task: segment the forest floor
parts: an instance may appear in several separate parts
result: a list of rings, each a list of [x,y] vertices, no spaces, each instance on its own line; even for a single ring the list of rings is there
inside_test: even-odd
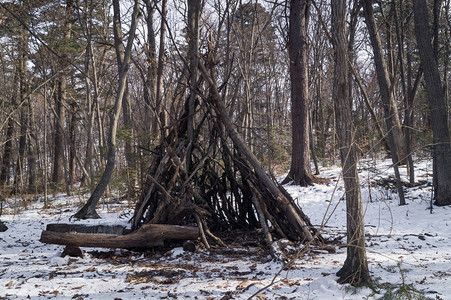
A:
[[[340,169],[335,166],[321,168],[321,177],[330,179],[329,183],[315,185],[311,187],[287,186],[287,188],[314,224],[318,226],[324,223],[323,236],[336,241],[335,253],[319,250],[309,251],[300,256],[290,268],[278,273],[284,264],[272,260],[268,253],[257,247],[249,247],[211,253],[200,248],[194,253],[186,252],[180,247],[162,250],[150,250],[145,253],[123,250],[84,248],[84,258],[61,257],[63,246],[42,244],[38,240],[47,223],[126,224],[131,215],[131,209],[126,201],[106,199],[99,209],[102,220],[78,221],[68,219],[89,195],[70,196],[51,195],[51,209],[43,209],[42,197],[33,199],[10,198],[4,203],[2,219],[9,228],[6,232],[0,233],[0,299],[246,299],[253,295],[258,299],[379,299],[451,299],[451,207],[430,207],[432,162],[428,159],[416,159],[416,176],[417,186],[406,188],[406,199],[409,205],[399,206],[392,179],[393,173],[388,160],[361,160],[359,168],[365,216],[369,267],[374,283],[372,287],[356,288],[336,283],[336,273],[342,265],[346,256],[346,247],[340,247],[339,243],[345,244],[346,221],[343,184],[339,179]],[[285,243],[286,250],[301,248]],[[406,169],[400,168],[407,183]],[[260,290],[273,282],[266,290]]]

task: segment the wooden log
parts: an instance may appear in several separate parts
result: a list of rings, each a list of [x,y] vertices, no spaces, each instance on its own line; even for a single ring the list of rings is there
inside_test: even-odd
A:
[[[46,230],[42,232],[40,240],[42,243],[87,247],[118,248],[145,248],[155,246],[158,241],[169,239],[194,240],[199,237],[199,230],[197,227],[189,226],[184,226],[157,224],[144,224],[141,228],[134,232],[126,235],[98,234],[68,233],[50,231]]]
[[[73,232],[80,233],[104,234],[110,234],[121,235],[126,234],[126,227],[122,225],[97,225],[77,224],[57,223],[59,224],[51,223],[46,226],[46,231],[51,231],[65,233]]]

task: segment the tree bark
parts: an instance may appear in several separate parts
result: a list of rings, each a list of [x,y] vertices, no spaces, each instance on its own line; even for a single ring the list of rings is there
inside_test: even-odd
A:
[[[282,183],[290,183],[304,186],[311,185],[313,176],[311,170],[310,163],[309,140],[309,107],[308,103],[309,99],[308,82],[308,68],[307,29],[309,14],[310,0],[290,0],[289,31],[289,35],[288,48],[290,63],[289,62],[291,85],[291,110],[292,132],[292,149],[290,170],[287,176]]]
[[[132,18],[129,35],[119,75],[119,79],[116,97],[113,111],[110,115],[110,126],[108,140],[108,146],[107,163],[101,179],[87,202],[74,216],[76,218],[83,219],[100,218],[96,211],[96,207],[110,180],[114,169],[116,156],[116,136],[119,117],[122,107],[122,101],[126,88],[128,70],[132,47],[135,35],[138,20],[139,6],[140,0],[135,0]],[[119,0],[114,0],[113,5],[119,8]],[[115,10],[115,14],[119,11]]]
[[[360,285],[367,284],[370,280],[368,265],[365,248],[364,224],[363,220],[361,190],[357,170],[357,158],[355,144],[353,139],[352,120],[352,100],[349,82],[349,68],[347,68],[349,59],[347,35],[346,30],[346,0],[335,0],[331,2],[332,10],[332,37],[334,52],[334,74],[333,95],[337,130],[341,161],[342,161],[342,174],[345,186],[346,200],[347,240],[347,257],[343,266],[338,273],[340,283],[350,283],[356,285]]]
[[[424,72],[424,77],[428,94],[429,103],[431,118],[431,126],[433,133],[433,156],[435,167],[434,174],[435,204],[440,206],[451,205],[451,149],[446,107],[443,89],[437,62],[435,58],[429,24],[429,17],[427,5],[425,0],[413,0],[414,11],[415,33],[421,61]]]

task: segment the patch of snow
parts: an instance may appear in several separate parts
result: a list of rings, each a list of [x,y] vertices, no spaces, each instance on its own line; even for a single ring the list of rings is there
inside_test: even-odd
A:
[[[339,285],[335,274],[341,267],[346,257],[346,247],[336,247],[336,254],[323,251],[311,251],[298,258],[291,267],[279,273],[283,265],[250,250],[248,255],[231,255],[210,253],[205,250],[198,250],[194,253],[185,252],[182,248],[175,248],[166,253],[143,253],[121,250],[84,248],[84,258],[60,257],[64,246],[43,244],[39,242],[41,231],[50,223],[117,224],[128,225],[131,209],[124,212],[124,203],[105,203],[98,206],[102,220],[77,221],[69,218],[88,197],[55,195],[51,199],[52,209],[43,209],[42,198],[29,204],[18,198],[7,199],[2,219],[9,228],[6,232],[0,233],[0,299],[206,299],[246,299],[255,294],[261,299],[377,299],[382,297],[387,290],[381,289],[377,294],[368,288],[355,289],[347,285]],[[359,165],[363,202],[368,260],[371,275],[377,284],[409,285],[433,299],[451,299],[451,207],[430,207],[431,193],[431,160],[416,160],[416,178],[425,182],[417,187],[406,188],[407,206],[399,206],[395,189],[385,189],[373,183],[393,175],[390,161],[362,160]],[[332,179],[329,183],[315,185],[310,187],[286,186],[313,224],[323,226],[322,235],[346,243],[346,210],[343,185],[338,167],[323,168],[321,177]],[[408,181],[405,168],[401,168],[404,182]]]

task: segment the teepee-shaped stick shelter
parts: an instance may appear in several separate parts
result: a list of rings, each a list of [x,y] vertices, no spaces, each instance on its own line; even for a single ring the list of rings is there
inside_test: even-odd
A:
[[[132,230],[137,230],[145,224],[169,224],[182,225],[196,222],[205,245],[209,247],[207,235],[219,242],[213,233],[236,228],[245,228],[250,229],[261,228],[268,245],[272,245],[273,235],[297,241],[321,243],[322,239],[309,220],[285,189],[266,173],[261,164],[248,148],[234,126],[212,75],[213,71],[208,71],[204,65],[200,64],[201,82],[209,88],[208,95],[204,95],[199,91],[196,106],[198,112],[194,139],[188,138],[188,98],[185,104],[185,109],[167,137],[163,139],[154,154],[154,158],[148,171],[142,195],[136,206],[133,222]]]

